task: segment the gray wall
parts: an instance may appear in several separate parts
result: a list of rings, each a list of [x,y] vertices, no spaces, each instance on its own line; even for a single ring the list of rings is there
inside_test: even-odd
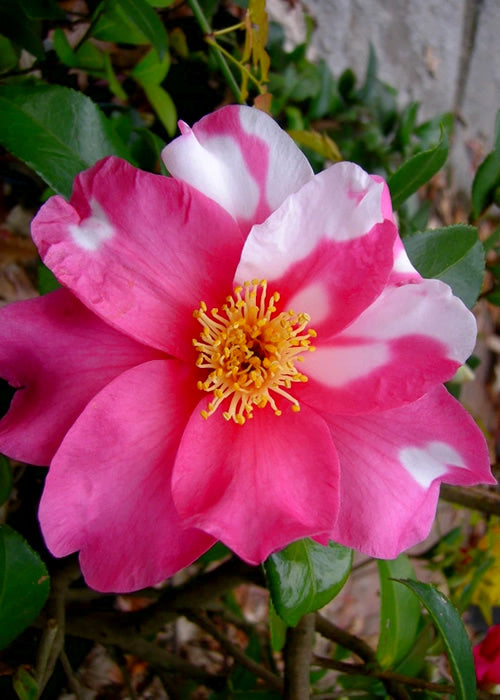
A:
[[[492,144],[495,116],[500,106],[500,0],[303,0],[303,5],[316,22],[310,49],[311,58],[324,57],[336,77],[347,67],[352,67],[360,78],[365,74],[370,41],[374,46],[379,63],[379,78],[397,88],[401,105],[416,100],[422,103],[420,118],[428,118],[445,111],[454,111],[460,118],[451,159],[454,182],[459,187],[468,191],[475,167]],[[293,12],[284,0],[268,0],[268,10],[271,16],[284,24],[291,42],[303,41],[304,33],[302,11],[298,5]]]

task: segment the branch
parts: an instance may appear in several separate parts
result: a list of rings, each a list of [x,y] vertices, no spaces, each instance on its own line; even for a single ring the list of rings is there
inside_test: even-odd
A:
[[[315,613],[310,613],[303,616],[296,627],[288,627],[287,632],[287,639],[284,652],[285,662],[285,687],[284,696],[285,700],[304,700],[310,696],[310,668],[315,630]]]
[[[500,515],[500,493],[486,488],[474,487],[463,488],[442,483],[440,493],[442,500],[493,515]]]

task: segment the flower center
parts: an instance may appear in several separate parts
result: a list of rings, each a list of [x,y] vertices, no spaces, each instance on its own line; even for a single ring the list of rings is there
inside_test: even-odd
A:
[[[303,360],[304,351],[315,351],[310,339],[316,337],[316,331],[305,328],[311,319],[307,314],[290,311],[278,313],[275,304],[280,298],[278,291],[267,297],[267,281],[254,280],[234,289],[233,295],[227,297],[221,311],[215,307],[208,312],[206,304],[202,301],[199,308],[192,313],[202,326],[200,339],[193,339],[193,344],[199,355],[196,363],[198,367],[209,370],[206,380],[197,382],[198,389],[211,393],[213,397],[206,409],[200,413],[206,419],[215,412],[222,402],[228,399],[229,405],[223,414],[224,418],[243,425],[247,418],[252,418],[254,407],[263,408],[269,404],[276,415],[281,413],[271,392],[285,398],[292,403],[292,410],[296,412],[300,410],[299,402],[288,392],[293,382],[307,382],[307,377],[296,369],[295,363]]]

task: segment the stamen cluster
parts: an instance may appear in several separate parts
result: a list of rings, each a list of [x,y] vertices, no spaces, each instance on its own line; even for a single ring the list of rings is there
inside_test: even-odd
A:
[[[198,389],[212,393],[213,398],[201,415],[206,419],[213,414],[225,399],[229,399],[229,405],[223,414],[224,418],[243,425],[247,419],[252,417],[254,407],[263,408],[269,404],[276,415],[282,415],[271,392],[280,395],[292,403],[292,411],[300,411],[299,401],[288,392],[293,382],[306,382],[308,378],[295,367],[295,362],[303,362],[302,352],[316,350],[311,344],[311,338],[316,337],[316,331],[305,328],[311,319],[307,314],[290,311],[277,313],[276,304],[281,296],[276,291],[267,297],[267,280],[254,280],[236,288],[233,295],[227,297],[222,309],[214,308],[209,312],[203,300],[193,314],[203,327],[199,339],[193,339],[193,345],[199,353],[196,365],[209,371],[206,381],[198,381]]]

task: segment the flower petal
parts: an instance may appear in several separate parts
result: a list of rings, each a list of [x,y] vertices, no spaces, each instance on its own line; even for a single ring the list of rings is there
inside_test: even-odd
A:
[[[246,241],[235,277],[237,284],[256,278],[266,278],[280,294],[283,308],[309,313],[312,325],[320,334],[322,323],[328,335],[338,331],[354,319],[382,292],[393,264],[393,246],[397,232],[392,221],[384,219],[382,212],[383,184],[376,182],[357,165],[350,163],[340,163],[332,166],[312,179],[297,193],[291,196],[263,224],[253,227]]]
[[[62,283],[96,313],[112,325],[140,341],[183,358],[198,327],[191,313],[203,298],[210,304],[212,296],[225,298],[230,288],[243,241],[241,233],[232,218],[207,197],[172,179],[143,172],[112,156],[76,177],[70,204],[58,196],[50,199],[34,219],[32,232],[43,259]]]
[[[110,327],[93,314],[66,290],[61,289],[42,297],[9,305],[0,310],[0,376],[17,388],[7,415],[0,421],[0,450],[15,459],[33,464],[48,465],[64,436],[89,400],[117,375],[135,365],[160,356],[159,352],[140,344]]]
[[[51,465],[40,505],[39,517],[47,545],[55,556],[64,556],[79,549],[82,571],[89,586],[101,591],[127,592],[158,583],[194,560],[213,544],[213,538],[197,529],[183,528],[173,504],[170,487],[171,470],[181,435],[193,406],[192,375],[188,367],[174,360],[155,360],[125,372],[101,391],[82,413],[64,440]]]
[[[393,410],[361,416],[326,416],[339,455],[340,469],[340,514],[330,536],[333,540],[378,558],[394,558],[403,550],[425,539],[433,521],[441,481],[465,486],[480,483],[496,483],[491,475],[487,446],[479,429],[461,405],[441,386],[414,403]]]
[[[322,344],[320,336],[316,340],[317,352],[305,354],[301,370],[310,378],[301,390],[302,400],[313,407],[335,413],[365,413],[374,410],[384,410],[416,400],[434,386],[448,380],[472,352],[476,336],[476,323],[472,314],[457,297],[453,296],[449,286],[437,280],[422,280],[421,282],[395,287],[387,287],[374,303],[349,326],[331,341]]]
[[[262,111],[254,108],[232,105],[223,108],[205,117],[191,128],[180,121],[182,135],[166,146],[161,155],[170,173],[176,178],[184,181],[214,200],[237,220],[245,232],[254,224],[265,220],[284,200],[288,195],[296,191],[312,177],[313,172],[306,158],[290,138],[271,117]]]
[[[322,419],[308,409],[298,414],[286,410],[279,418],[268,409],[256,409],[254,417],[242,426],[224,420],[220,412],[214,414],[205,423],[195,411],[186,429],[175,464],[172,483],[174,501],[183,521],[206,531],[220,539],[240,557],[252,564],[260,563],[271,553],[302,537],[316,535],[331,529],[335,520],[338,504],[337,482],[338,478],[336,452],[326,425]]]

